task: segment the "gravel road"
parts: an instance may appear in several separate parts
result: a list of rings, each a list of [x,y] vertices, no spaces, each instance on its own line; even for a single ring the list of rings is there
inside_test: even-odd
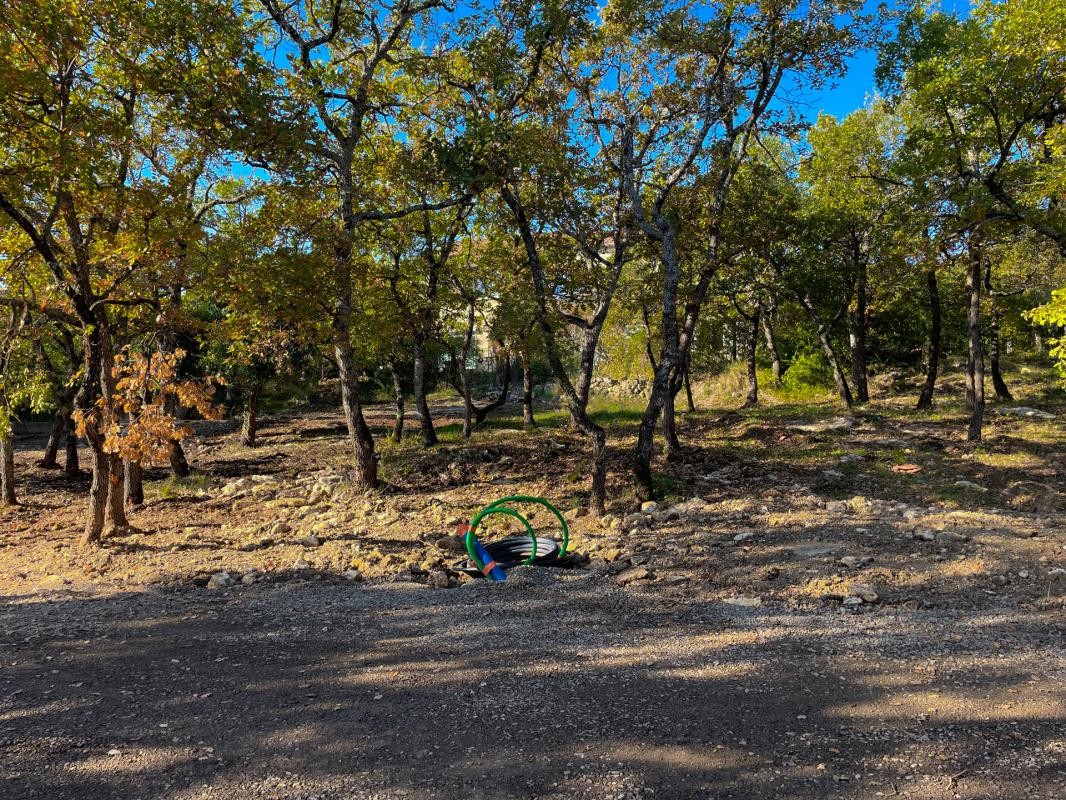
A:
[[[220,593],[188,588],[104,595],[57,592],[5,597],[0,612],[0,798],[54,800],[252,798],[792,798],[1061,798],[1066,796],[1066,656],[1063,612],[797,611],[782,607],[746,608],[625,590],[596,575],[519,568],[506,584],[477,583],[442,592],[400,582],[367,587],[322,580],[236,587]]]

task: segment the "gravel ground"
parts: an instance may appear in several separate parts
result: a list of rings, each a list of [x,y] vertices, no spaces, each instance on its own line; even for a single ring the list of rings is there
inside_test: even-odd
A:
[[[1066,796],[1066,660],[1063,612],[1007,609],[848,612],[837,608],[800,612],[775,603],[756,609],[617,587],[602,575],[519,568],[506,584],[475,583],[443,592],[399,582],[372,587],[321,580],[235,587],[222,593],[180,588],[110,594],[57,591],[5,596],[0,613],[0,798],[109,798],[617,798],[1061,798]]]

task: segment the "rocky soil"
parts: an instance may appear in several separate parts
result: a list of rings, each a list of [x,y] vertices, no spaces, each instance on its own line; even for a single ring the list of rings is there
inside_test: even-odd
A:
[[[203,425],[188,449],[199,474],[182,483],[150,470],[147,504],[130,515],[137,529],[90,551],[78,543],[85,485],[33,468],[39,439],[24,435],[18,455],[22,507],[4,512],[0,549],[0,797],[321,797],[737,797],[1061,797],[1066,789],[1066,655],[1066,506],[1063,426],[1057,412],[1030,408],[992,415],[987,441],[976,449],[959,442],[957,417],[915,418],[886,405],[850,418],[811,408],[690,417],[684,423],[687,453],[665,469],[664,500],[639,506],[622,486],[602,518],[583,513],[584,449],[580,438],[550,423],[532,435],[517,434],[509,418],[478,432],[470,445],[451,438],[432,452],[406,442],[383,450],[384,492],[365,496],[350,486],[341,420],[331,412],[270,419],[257,450],[241,449],[226,426]],[[568,570],[520,569],[498,586],[456,572],[463,549],[453,530],[491,499],[513,492],[545,495],[565,510],[579,564]],[[541,535],[557,535],[552,517],[534,508],[531,519]],[[614,468],[624,471],[627,429],[622,425]],[[483,531],[486,539],[517,530],[496,523]],[[372,421],[385,427],[389,410],[379,408]]]

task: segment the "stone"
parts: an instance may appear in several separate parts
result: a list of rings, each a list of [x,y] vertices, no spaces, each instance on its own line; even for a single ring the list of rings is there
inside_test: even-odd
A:
[[[850,569],[854,569],[860,566],[862,562],[858,557],[852,556],[846,556],[839,559],[838,563]]]
[[[762,600],[760,597],[742,596],[737,596],[735,597],[731,597],[723,598],[723,602],[730,605],[736,606],[753,608],[762,606]]]
[[[936,531],[935,538],[938,543],[959,543],[969,541],[970,537],[969,535],[947,530]]]
[[[845,432],[850,431],[854,424],[854,420],[846,417],[836,417],[814,422],[796,421],[788,424],[789,429],[807,433],[824,433]]]
[[[642,514],[651,514],[656,512],[659,510],[659,506],[657,502],[653,501],[646,501],[641,504],[640,510]]]
[[[863,601],[861,597],[855,596],[848,596],[842,601],[844,606],[849,607],[854,607],[862,605]]]
[[[912,534],[913,538],[922,541],[934,541],[936,538],[936,533],[931,529],[915,529]]]
[[[444,589],[450,587],[450,578],[447,572],[440,570],[436,570],[429,573],[428,583],[432,588]]]
[[[1055,596],[1061,596],[1066,595],[1066,569],[1060,568],[1054,568],[1048,571],[1049,589],[1050,593]]]
[[[833,554],[841,549],[841,545],[829,543],[816,542],[793,545],[788,551],[796,558],[814,558],[828,556]]]
[[[458,554],[466,552],[464,537],[448,535],[435,539],[435,546],[445,551]]]
[[[275,523],[270,530],[270,535],[276,537],[290,533],[291,533],[292,529],[290,525],[283,521]]]
[[[666,586],[678,586],[689,582],[689,577],[684,575],[676,574],[666,576],[662,579],[661,583]]]
[[[298,544],[308,548],[316,548],[322,546],[322,541],[316,534],[309,534],[299,540]]]
[[[880,597],[871,585],[867,584],[852,584],[849,589],[849,596],[854,596],[859,598],[866,603],[875,603]]]
[[[262,573],[258,572],[258,570],[251,570],[243,575],[240,581],[242,585],[250,585],[259,581],[262,577]]]
[[[745,531],[740,533],[739,533],[733,537],[733,542],[740,543],[752,539],[755,535],[755,533],[751,531]]]
[[[845,501],[828,501],[825,507],[827,511],[834,513],[846,513],[849,509],[848,503]]]
[[[234,580],[228,572],[220,572],[211,575],[206,584],[206,588],[212,590],[216,590],[228,588],[234,585]]]
[[[1031,419],[1055,419],[1056,415],[1052,413],[1034,408],[1025,406],[1013,406],[1009,407],[999,407],[997,410],[999,414]]]
[[[650,578],[652,575],[651,571],[645,567],[633,567],[620,573],[616,578],[616,582],[621,586],[626,586],[636,581]]]
[[[983,493],[988,491],[987,488],[969,480],[956,480],[953,485],[956,487]]]
[[[342,577],[349,581],[356,582],[361,582],[364,576],[359,570],[353,568],[346,570],[342,573]]]
[[[302,558],[297,558],[294,563],[292,568],[297,571],[302,570],[306,570],[311,568],[311,564]]]

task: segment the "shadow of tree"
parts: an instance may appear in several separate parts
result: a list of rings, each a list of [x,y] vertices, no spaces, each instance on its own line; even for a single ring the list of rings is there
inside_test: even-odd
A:
[[[2,794],[6,798],[406,797],[557,798],[851,798],[902,795],[925,797],[1062,797],[1064,690],[1060,617],[886,612],[856,617],[746,609],[610,589],[593,579],[526,570],[504,584],[476,583],[459,590],[432,592],[404,583],[371,588],[303,583],[245,587],[229,592],[163,591],[105,596],[69,594],[6,597],[0,609]]]

